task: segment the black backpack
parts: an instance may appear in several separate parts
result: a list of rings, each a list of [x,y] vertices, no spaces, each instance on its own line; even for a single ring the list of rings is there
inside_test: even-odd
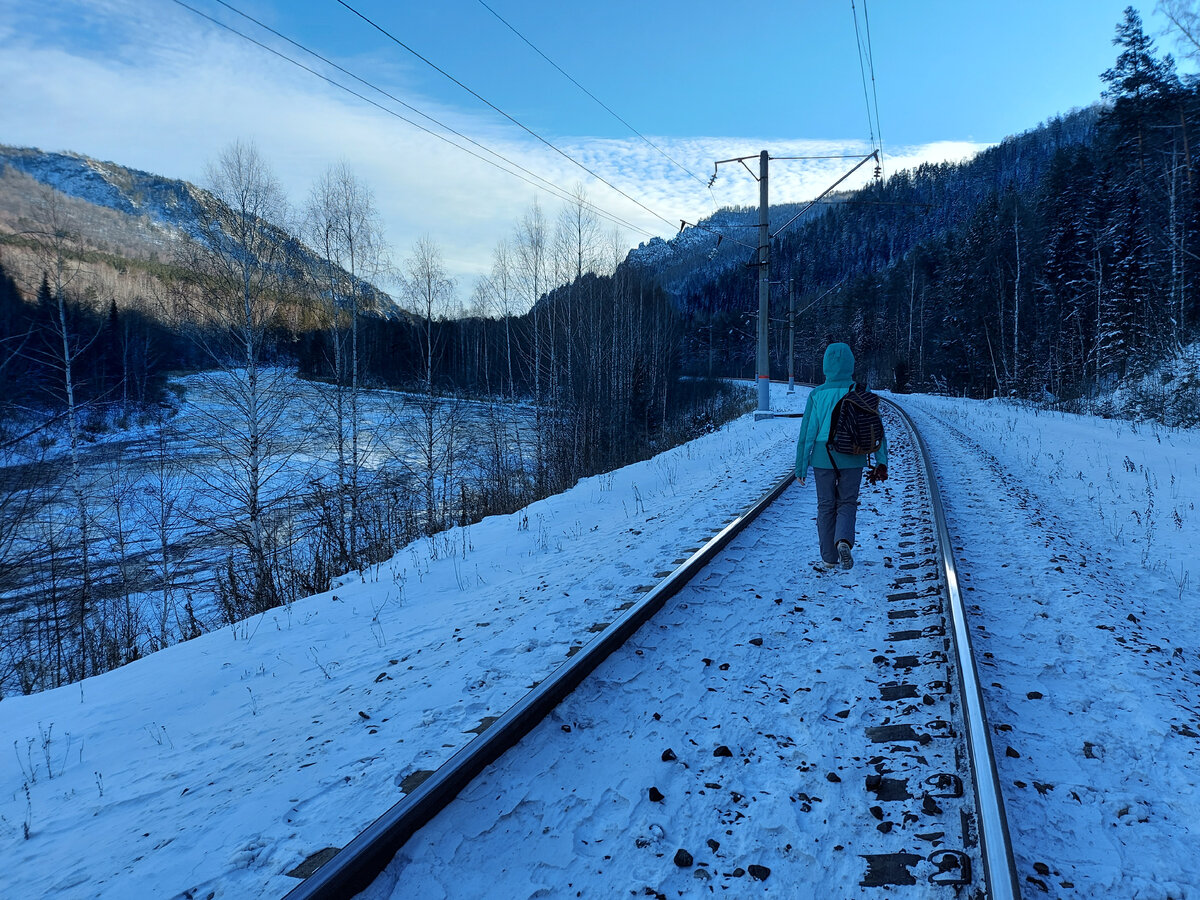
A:
[[[850,391],[837,402],[832,410],[828,440],[826,446],[832,459],[832,451],[850,455],[868,455],[876,452],[882,443],[884,432],[883,424],[878,411],[879,399],[877,395],[852,383]]]

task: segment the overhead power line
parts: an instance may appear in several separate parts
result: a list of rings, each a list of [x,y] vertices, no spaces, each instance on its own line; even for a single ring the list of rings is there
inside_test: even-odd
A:
[[[534,138],[608,187],[656,218],[673,227],[672,222],[616,186],[496,105],[409,46],[369,17],[342,0],[336,0],[339,4],[386,37],[435,70]]]
[[[871,144],[880,154],[878,162],[882,175],[882,135],[879,121],[877,89],[870,33],[867,0],[863,0],[864,14],[864,27],[860,33],[856,4],[851,0],[852,15],[854,23],[857,48],[863,87]],[[870,79],[870,92],[867,84],[868,72]],[[863,34],[865,31],[865,47]]]
[[[769,235],[770,239],[776,236],[816,204],[824,201],[826,196],[870,159],[874,158],[878,161],[878,150],[873,149],[872,153],[864,157],[860,155],[813,155],[791,156],[769,156],[769,160],[784,161],[838,159],[852,159],[860,161],[818,196],[807,204],[773,234]],[[717,179],[720,165],[735,163],[741,164],[755,181],[760,181],[760,177],[747,165],[746,160],[759,158],[760,154],[719,160],[714,163],[714,172],[709,181],[710,185]],[[716,230],[686,222],[681,222],[681,232],[684,226],[697,227],[758,253],[759,248],[722,234]],[[727,223],[722,227],[731,228],[761,228],[761,224],[749,224]]]
[[[871,84],[874,103],[876,131],[879,143],[878,148],[880,152],[879,162],[882,176],[883,156],[883,146],[881,126],[879,119],[879,109],[877,91],[877,83],[875,74],[869,17],[868,0],[863,0],[864,12],[864,22],[867,39],[868,60],[871,77]]]
[[[861,159],[861,154],[844,154],[842,155],[827,155],[805,156],[771,156],[771,160],[810,160],[833,159]]]
[[[874,130],[874,124],[871,114],[870,100],[868,95],[862,39],[859,29],[859,23],[854,0],[851,0],[852,15],[855,29],[856,45],[864,96],[864,102],[868,118],[868,125],[870,142],[873,149],[876,145]]]
[[[417,115],[496,158],[517,171],[512,171],[494,160],[481,155],[381,104],[295,59],[180,0],[172,0],[178,5],[233,34],[284,60],[419,130],[507,174],[517,178],[537,189],[545,191],[567,202],[575,202],[570,192],[453,128],[287,36],[222,0],[215,1],[235,13]],[[597,215],[611,222],[648,236],[654,236],[648,230],[632,224],[586,200],[585,205]]]
[[[549,64],[634,134],[662,156],[701,185],[705,185],[704,181],[674,159],[652,141],[641,133],[633,126],[569,74],[487,3],[483,0],[477,0],[481,5]]]
[[[879,151],[875,150],[844,174],[817,197],[807,204],[783,225],[770,235],[772,240],[832,191],[869,160],[873,158],[879,161]]]

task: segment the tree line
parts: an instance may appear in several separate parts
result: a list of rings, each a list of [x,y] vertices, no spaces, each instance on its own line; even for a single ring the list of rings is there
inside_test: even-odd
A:
[[[876,384],[903,389],[941,390],[981,397],[996,395],[1086,403],[1086,399],[1146,372],[1194,339],[1198,322],[1197,273],[1200,269],[1200,175],[1195,164],[1200,84],[1178,77],[1171,56],[1158,56],[1135,9],[1128,8],[1116,34],[1117,60],[1104,74],[1105,103],[1058,118],[959,164],[925,165],[834,201],[815,217],[772,242],[773,275],[785,285],[774,294],[772,372],[786,374],[786,285],[792,283],[797,311],[797,355],[804,373],[819,380],[819,355],[830,339],[848,340]],[[745,368],[754,358],[744,314],[755,276],[747,269],[733,268],[680,289],[687,316],[687,369],[707,373],[714,359]],[[1165,408],[1140,411],[1177,420],[1196,398],[1163,393]]]

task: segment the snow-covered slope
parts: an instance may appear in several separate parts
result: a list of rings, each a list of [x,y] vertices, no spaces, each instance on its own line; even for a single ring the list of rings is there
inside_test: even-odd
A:
[[[668,240],[656,237],[640,244],[629,253],[628,262],[633,266],[651,271],[667,291],[679,301],[690,287],[712,280],[727,269],[743,265],[757,258],[758,231],[758,208],[722,208],[697,223],[685,228]],[[772,205],[769,213],[771,229],[777,229],[788,221],[802,208],[803,204],[789,203]],[[818,206],[808,215],[817,216],[824,207]]]
[[[1102,414],[1132,419],[1136,421],[1149,419],[1173,426],[1195,427],[1200,424],[1200,343],[1192,343],[1174,352],[1160,363],[1138,377],[1131,377],[1092,403],[1092,410]]]
[[[149,257],[161,250],[161,235],[195,237],[199,235],[198,217],[203,207],[219,203],[212,195],[185,181],[172,179],[73,153],[58,153],[0,145],[0,173],[8,166],[76,200],[149,223],[158,234],[149,238],[150,243],[142,247],[124,248]],[[385,315],[399,312],[398,308],[387,294],[371,286]],[[290,240],[276,223],[266,223],[282,242]],[[301,255],[316,261],[316,254],[299,244]],[[77,226],[85,229],[84,239],[95,236],[86,234],[87,221]]]
[[[0,765],[0,838],[6,897],[281,897],[296,881],[284,874],[322,848],[340,846],[403,793],[420,771],[435,768],[688,551],[709,536],[792,465],[795,419],[753,422],[748,416],[708,436],[617,472],[584,480],[564,494],[416,545],[332,591],[181,645],[79,685],[0,702],[0,733],[16,744]],[[975,630],[1022,885],[1033,897],[1184,898],[1200,893],[1200,834],[1193,825],[1200,771],[1200,595],[1195,548],[1200,542],[1200,433],[946,398],[906,397],[935,454]],[[766,566],[790,572],[788,583],[832,608],[872,599],[815,581],[811,482],[782,538],[754,551]],[[857,553],[864,575],[893,538],[884,521],[880,539]],[[775,405],[800,407],[805,393],[775,388]],[[575,834],[565,833],[558,848],[575,853]],[[709,601],[742,604],[740,592]]]
[[[187,183],[124,167],[111,162],[102,162],[76,153],[50,153],[28,148],[16,148],[0,145],[0,167],[8,165],[67,195],[132,216],[148,216],[160,224],[194,236],[198,204],[196,189]]]

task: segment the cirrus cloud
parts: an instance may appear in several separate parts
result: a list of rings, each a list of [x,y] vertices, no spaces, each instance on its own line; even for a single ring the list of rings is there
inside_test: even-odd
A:
[[[535,200],[554,211],[559,199],[345,92],[165,0],[57,0],[35,4],[4,0],[0,8],[0,80],[7,86],[0,110],[0,143],[71,151],[202,184],[205,165],[234,139],[253,139],[295,204],[303,204],[315,179],[332,163],[343,161],[373,189],[389,241],[399,257],[423,234],[440,244],[448,268],[466,297],[471,281],[490,267],[492,246],[512,232],[516,219]],[[338,62],[511,161],[569,192],[579,183],[596,206],[631,226],[619,228],[630,247],[652,235],[671,236],[682,218],[695,223],[720,205],[757,205],[758,185],[741,166],[723,167],[711,192],[705,185],[716,160],[768,151],[774,156],[865,155],[871,149],[859,141],[737,137],[650,138],[691,175],[639,139],[559,139],[559,148],[639,203],[635,204],[562,156],[492,114],[448,107],[414,92],[412,74],[394,61],[365,57]],[[853,160],[814,160],[773,163],[770,182],[772,202],[798,201],[816,196],[853,165]],[[924,162],[965,159],[987,145],[942,142],[890,151],[885,162],[890,171]],[[419,117],[321,63],[307,58],[305,63],[408,119]],[[264,34],[263,42],[299,59],[300,52]],[[843,187],[861,186],[872,174],[867,165]]]

